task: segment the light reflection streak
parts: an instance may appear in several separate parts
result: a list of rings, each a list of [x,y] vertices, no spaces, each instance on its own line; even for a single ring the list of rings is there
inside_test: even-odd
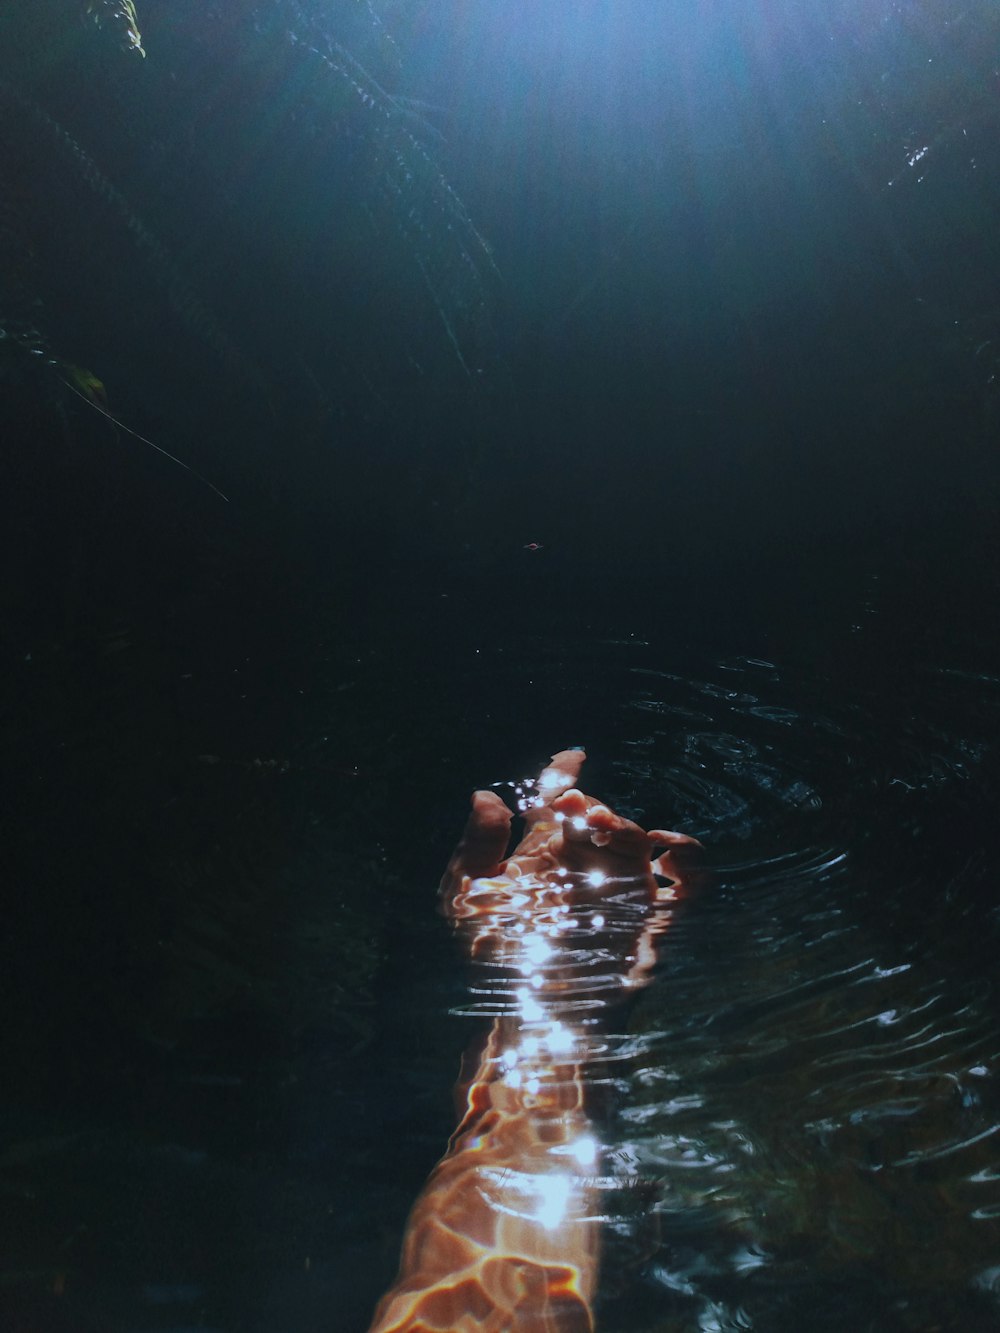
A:
[[[935,1150],[918,1150],[890,1163],[894,1167],[911,1165],[939,1160],[951,1156],[968,1148],[990,1137],[1000,1131],[1000,1123],[996,1123],[979,1133],[959,1142],[946,1145]]]
[[[647,979],[655,959],[654,944],[670,917],[657,905],[650,836],[571,787],[584,755],[566,750],[544,769],[537,783],[539,795],[519,801],[529,827],[519,848],[490,875],[465,875],[466,850],[484,836],[495,847],[495,829],[507,813],[495,793],[477,792],[469,825],[442,885],[444,908],[480,973],[470,986],[473,1002],[451,1012],[486,1014],[493,1020],[485,1045],[460,1086],[465,1108],[460,1123],[410,1217],[398,1279],[377,1310],[371,1333],[415,1333],[419,1329],[488,1326],[514,1333],[578,1333],[593,1329],[591,1302],[596,1282],[600,1194],[618,1187],[615,1177],[599,1174],[605,1148],[587,1112],[588,1093],[599,1081],[589,1066],[619,1040],[598,1031],[603,1012],[628,989]]]
[[[579,910],[575,894],[611,886],[609,876],[600,870],[579,876],[558,865],[547,873],[520,870],[505,893],[500,880],[474,881],[453,916],[473,939],[473,956],[496,973],[495,988],[473,987],[474,992],[492,994],[499,1003],[495,1025],[497,1054],[473,1081],[467,1096],[469,1115],[485,1101],[520,1126],[505,1145],[503,1124],[491,1134],[465,1140],[480,1159],[478,1195],[484,1207],[517,1231],[517,1247],[541,1254],[551,1243],[591,1246],[602,1210],[596,1206],[601,1190],[616,1188],[615,1178],[598,1176],[603,1147],[584,1109],[584,1070],[588,1061],[607,1050],[607,1041],[582,1024],[605,1008],[600,993],[622,994],[621,948],[607,948],[610,940],[634,941],[649,914],[647,906],[606,901],[602,910]],[[615,888],[628,890],[628,883],[616,879]]]

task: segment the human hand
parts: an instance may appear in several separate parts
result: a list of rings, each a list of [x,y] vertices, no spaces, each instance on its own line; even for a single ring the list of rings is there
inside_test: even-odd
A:
[[[605,931],[600,943],[606,960],[610,944],[621,960],[632,965],[625,979],[635,984],[653,965],[652,943],[664,926],[643,909],[671,901],[696,873],[702,844],[686,835],[660,829],[647,832],[575,786],[586,756],[582,750],[566,750],[555,754],[534,784],[536,794],[521,803],[527,831],[513,852],[506,856],[513,814],[494,791],[475,791],[468,823],[451,859],[441,887],[446,914],[470,936],[472,956],[510,962],[512,949],[527,930],[544,932],[548,941],[567,940],[566,928],[579,926],[580,912],[595,931]],[[596,909],[627,906],[631,907],[628,944],[617,929],[614,940],[605,939],[613,912]],[[647,921],[636,942],[635,922]]]

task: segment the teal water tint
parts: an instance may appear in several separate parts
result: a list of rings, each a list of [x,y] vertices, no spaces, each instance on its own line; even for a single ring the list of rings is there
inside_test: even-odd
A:
[[[725,662],[714,679],[668,686],[686,730],[699,712],[680,763],[666,763],[659,782],[713,815],[724,853],[714,894],[682,913],[664,945],[660,988],[639,1001],[629,1032],[637,1063],[616,1123],[615,1150],[627,1186],[651,1189],[655,1222],[646,1216],[621,1246],[635,1246],[646,1299],[625,1283],[610,1298],[614,1327],[644,1328],[667,1311],[680,1327],[797,1327],[843,1328],[845,1319],[878,1328],[989,1327],[996,1254],[998,1104],[993,1086],[998,1016],[989,960],[996,943],[996,912],[983,895],[987,850],[966,838],[968,812],[986,793],[965,791],[979,746],[938,717],[916,719],[890,742],[886,719],[858,704],[840,715],[786,707],[812,689],[758,663]],[[807,734],[811,755],[836,746],[814,770],[793,740],[774,743],[778,727]],[[758,720],[733,735],[724,722],[749,713]],[[988,710],[997,708],[996,679],[981,682]],[[726,776],[692,783],[707,767]]]
[[[7,0],[0,8],[0,733],[7,792],[1,807],[0,1328],[14,1333],[361,1332],[394,1271],[407,1212],[452,1131],[459,1056],[477,1034],[463,966],[434,898],[473,788],[523,779],[560,746],[587,746],[586,788],[640,821],[695,833],[708,847],[711,883],[677,907],[653,984],[617,1014],[593,1109],[609,1148],[600,1330],[994,1329],[1000,1321],[995,856],[999,684],[998,409],[996,5],[835,1],[827,5],[375,0],[135,0],[145,59],[128,50],[111,4],[83,23],[69,0]],[[228,504],[69,393],[60,366],[103,388],[114,416],[218,485]]]
[[[618,622],[583,636],[528,609],[519,628],[499,631],[467,602],[396,608],[392,634],[359,620],[353,643],[325,637],[319,607],[306,638],[199,657],[197,644],[162,643],[155,657],[122,632],[94,670],[93,718],[48,716],[63,758],[46,762],[44,788],[62,838],[28,846],[37,896],[15,912],[5,973],[21,1020],[6,1036],[5,1186],[4,1298],[16,1328],[317,1328],[361,1329],[393,1273],[406,1212],[451,1132],[458,1061],[484,1020],[468,1017],[467,973],[436,909],[435,888],[474,786],[521,778],[544,758],[551,734],[590,747],[586,786],[634,817],[696,833],[708,846],[711,882],[676,908],[653,985],[611,1018],[594,1094],[609,1174],[599,1328],[636,1329],[843,1327],[845,1317],[876,1328],[991,1327],[997,1239],[997,929],[988,831],[998,786],[994,735],[1000,684],[976,662],[975,629],[956,612],[901,663],[884,646],[901,640],[896,606],[874,579],[795,647],[775,624],[772,658],[662,636]],[[160,691],[170,688],[176,712],[164,723]]]

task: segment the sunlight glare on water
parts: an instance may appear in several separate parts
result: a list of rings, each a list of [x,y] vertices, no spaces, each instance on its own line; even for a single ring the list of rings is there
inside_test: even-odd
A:
[[[974,693],[929,667],[920,708],[889,709],[861,674],[850,691],[767,661],[735,658],[705,662],[701,674],[662,670],[636,645],[602,675],[602,689],[616,689],[621,754],[599,789],[611,806],[643,822],[663,818],[708,846],[712,879],[677,905],[659,944],[657,978],[627,1009],[611,1008],[593,1036],[590,1075],[602,1091],[606,1244],[600,1327],[639,1332],[657,1312],[672,1311],[680,1327],[798,1327],[843,1328],[840,1306],[884,1309],[887,1328],[924,1329],[933,1318],[986,1318],[977,1301],[995,1288],[996,1223],[1000,1214],[999,1029],[992,965],[1000,922],[977,891],[984,866],[980,849],[956,842],[949,829],[967,804],[989,800],[992,780],[976,735],[1000,701],[994,681],[980,680]],[[498,978],[459,1012],[484,1015],[506,1008],[506,983]],[[813,1317],[808,1290],[825,1289],[831,1314]],[[603,908],[612,932],[620,906]]]

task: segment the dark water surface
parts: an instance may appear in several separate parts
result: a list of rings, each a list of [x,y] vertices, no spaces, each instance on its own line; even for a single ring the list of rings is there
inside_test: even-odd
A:
[[[130,6],[106,0],[8,0],[0,9],[0,882],[0,1333],[362,1333],[395,1271],[407,1212],[451,1134],[460,1057],[482,1028],[435,892],[475,788],[527,778],[558,748],[586,746],[585,788],[642,823],[695,834],[707,847],[708,882],[676,906],[652,984],[609,1016],[606,1058],[591,1071],[608,1188],[596,1325],[602,1333],[1000,1329],[1000,916],[995,847],[1000,781],[1000,559],[997,12],[993,3],[651,4],[374,0],[136,0],[145,60],[129,36]]]
[[[612,1019],[598,1117],[617,1189],[610,1193],[598,1316],[601,1329],[992,1328],[996,1323],[1000,1016],[994,975],[1000,922],[992,889],[1000,677],[986,670],[974,614],[980,590],[920,586],[926,619],[915,632],[905,584],[874,569],[797,630],[751,595],[700,639],[631,617],[626,598],[555,602],[537,589],[502,622],[466,592],[425,590],[334,637],[318,606],[302,642],[237,644],[231,631],[206,660],[199,645],[122,632],[90,665],[93,717],[58,717],[59,693],[26,668],[22,686],[46,712],[47,752],[21,755],[20,805],[34,825],[12,841],[16,882],[35,887],[12,904],[4,973],[9,988],[4,1121],[4,1300],[13,1329],[360,1329],[393,1274],[405,1215],[450,1132],[458,1058],[483,1022],[467,1016],[466,974],[435,906],[435,889],[473,787],[520,778],[563,741],[588,745],[587,785],[632,817],[693,832],[708,846],[711,881],[676,909],[653,984]]]

